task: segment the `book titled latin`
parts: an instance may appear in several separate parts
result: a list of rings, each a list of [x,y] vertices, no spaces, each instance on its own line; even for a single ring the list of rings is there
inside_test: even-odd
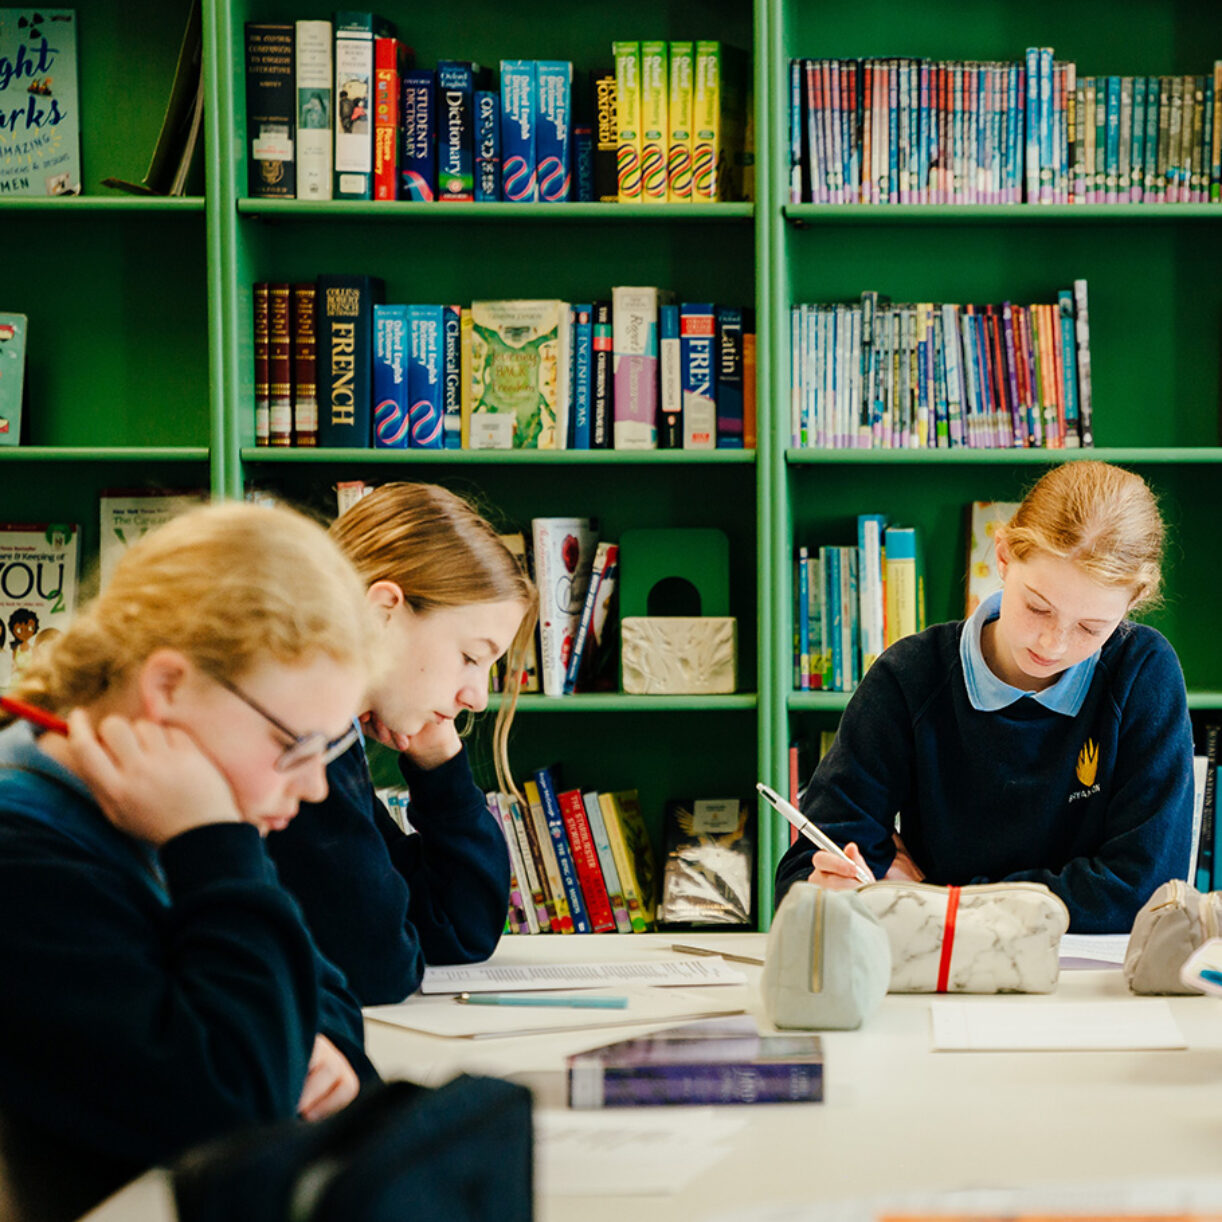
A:
[[[76,16],[75,10],[10,8],[0,12],[0,196],[55,196],[81,193]]]
[[[636,1106],[800,1102],[818,1102],[823,1100],[823,1050],[819,1035],[760,1035],[751,1016],[732,1016],[685,1024],[606,1045],[566,1057],[569,1106],[578,1109]]]
[[[74,524],[0,524],[0,624],[5,629],[0,641],[0,693],[9,688],[45,644],[54,639],[71,619],[76,609],[79,569],[79,528]]]

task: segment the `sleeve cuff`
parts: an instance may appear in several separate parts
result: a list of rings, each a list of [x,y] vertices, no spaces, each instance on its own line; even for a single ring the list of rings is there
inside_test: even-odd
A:
[[[269,881],[269,865],[258,830],[252,824],[224,822],[195,827],[174,837],[160,848],[160,859],[171,894],[178,896],[223,880]]]
[[[413,808],[425,811],[443,809],[452,815],[470,804],[472,789],[477,791],[465,744],[456,756],[431,769],[420,768],[405,756],[399,758],[400,771],[409,789]],[[480,810],[483,805],[481,793]]]

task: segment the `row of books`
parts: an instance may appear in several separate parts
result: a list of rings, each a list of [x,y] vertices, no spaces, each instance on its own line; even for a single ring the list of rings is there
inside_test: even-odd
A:
[[[396,35],[396,26],[375,14],[344,11],[331,20],[246,23],[245,34],[249,196],[256,198],[341,199],[547,203],[575,201],[710,202],[742,194],[743,57],[717,42],[616,42],[610,47],[615,71],[595,73],[584,96],[570,60],[500,60],[498,84],[491,68],[460,58],[439,61],[434,68],[416,67],[414,50]]]
[[[858,514],[856,546],[799,546],[795,557],[794,682],[796,690],[851,691],[880,654],[895,641],[925,628],[925,574],[919,533],[915,527],[890,525],[884,514]]]
[[[652,286],[612,288],[611,299],[576,305],[556,300],[478,301],[462,305],[384,305],[384,281],[368,275],[323,275],[313,283],[258,282],[253,287],[255,434],[258,445],[474,449],[552,449],[755,448],[756,429],[754,313],[742,307],[674,301],[673,293]]]
[[[1013,447],[1073,448],[1093,446],[1087,281],[1078,279],[1071,290],[1059,290],[1056,304],[1011,304],[894,303],[874,291],[863,292],[859,304],[802,304],[791,308],[791,437],[793,446],[820,448],[990,448]]]
[[[1078,75],[1075,63],[1055,60],[1052,48],[1030,48],[1015,62],[935,61],[911,58],[791,60],[789,70],[790,201],[841,204],[1194,203],[1222,201],[1222,61],[1215,61],[1211,74],[1162,76]]]

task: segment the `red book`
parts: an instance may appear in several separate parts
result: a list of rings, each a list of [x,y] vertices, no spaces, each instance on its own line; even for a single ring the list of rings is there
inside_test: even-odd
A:
[[[290,288],[288,283],[273,282],[269,287],[269,337],[268,360],[269,382],[269,422],[270,444],[276,447],[291,446],[293,425]]]
[[[374,144],[374,163],[373,186],[375,200],[393,200],[397,198],[398,174],[400,74],[404,61],[404,47],[396,37],[377,37],[375,41]]]
[[[310,282],[292,284],[291,309],[293,379],[292,387],[294,444],[303,447],[317,446],[318,418],[317,395],[317,362],[315,316],[316,285]]]
[[[581,792],[575,789],[558,793],[557,798],[591,925],[594,932],[614,932],[616,927],[614,916],[590,831]]]
[[[269,365],[270,327],[269,318],[269,283],[260,281],[253,285],[253,322],[255,429],[256,445],[265,446],[270,444]]]

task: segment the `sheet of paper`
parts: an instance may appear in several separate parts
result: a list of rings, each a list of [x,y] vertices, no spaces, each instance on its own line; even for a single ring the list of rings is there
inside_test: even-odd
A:
[[[732,1139],[747,1124],[743,1109],[672,1107],[636,1107],[587,1112],[540,1110],[535,1112],[536,1176],[539,1196],[543,1198],[559,1195],[599,1197],[634,1195],[665,1195],[677,1192],[721,1161],[733,1157]]]
[[[365,1018],[437,1036],[474,1039],[526,1035],[591,1028],[599,1028],[685,1020],[742,1013],[745,999],[725,1000],[706,990],[660,989],[637,985],[613,989],[583,990],[583,995],[616,994],[629,998],[626,1009],[586,1009],[555,1007],[519,1007],[473,1006],[456,1003],[452,997],[426,997],[418,995],[396,1005],[365,1007]]]
[[[1127,999],[1121,1004],[1105,1002],[1059,1003],[1051,1000],[1044,1004],[1023,998],[1008,1000],[936,1000],[931,1002],[932,1046],[935,1051],[1122,1050],[1183,1049],[1188,1046],[1165,999]]]
[[[1066,934],[1062,936],[1059,949],[1061,970],[1090,969],[1123,965],[1129,938],[1129,933],[1096,935]]]
[[[421,993],[428,994],[586,988],[635,983],[653,986],[673,986],[746,984],[746,975],[719,958],[708,957],[615,963],[534,964],[528,965],[486,964],[434,967],[426,967]]]

